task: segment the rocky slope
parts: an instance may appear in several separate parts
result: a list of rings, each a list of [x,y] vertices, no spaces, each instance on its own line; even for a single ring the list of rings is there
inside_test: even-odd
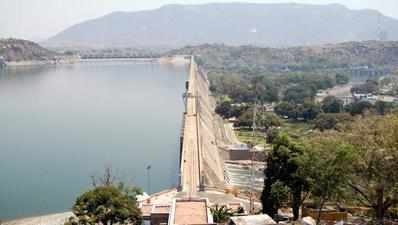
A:
[[[48,50],[31,41],[15,39],[0,39],[0,59],[1,59],[7,62],[35,61],[43,61],[55,59],[53,58],[57,56],[57,53]]]

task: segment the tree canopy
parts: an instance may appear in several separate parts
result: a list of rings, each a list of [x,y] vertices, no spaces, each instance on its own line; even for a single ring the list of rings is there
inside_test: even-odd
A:
[[[136,199],[125,192],[114,186],[100,186],[84,193],[78,197],[72,209],[73,213],[77,217],[77,221],[72,220],[65,224],[70,225],[93,225],[100,224],[104,225],[123,224],[133,224],[140,225],[142,220],[141,212],[137,205]]]

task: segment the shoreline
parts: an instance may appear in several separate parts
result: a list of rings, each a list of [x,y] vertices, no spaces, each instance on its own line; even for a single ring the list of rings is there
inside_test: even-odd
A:
[[[3,225],[58,225],[63,224],[74,214],[71,212],[59,212],[61,213],[56,213],[38,216],[34,216],[23,218],[18,218],[4,221],[0,224]]]
[[[185,65],[189,63],[189,60],[186,59],[185,56],[166,56],[168,57],[148,58],[79,58],[77,57],[72,59],[52,60],[36,60],[14,61],[4,61],[5,67],[3,68],[13,68],[26,67],[37,66],[58,65],[71,65],[79,63],[94,62],[116,62],[120,61],[120,62],[124,61],[139,62],[153,62],[162,64],[181,65]]]

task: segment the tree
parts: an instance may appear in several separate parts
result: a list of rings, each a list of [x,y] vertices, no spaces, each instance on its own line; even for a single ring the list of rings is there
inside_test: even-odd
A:
[[[215,205],[214,207],[210,208],[210,211],[213,217],[215,223],[224,223],[228,221],[230,217],[234,216],[233,215],[232,210],[224,205],[220,207],[219,205]]]
[[[72,210],[78,220],[76,222],[70,221],[66,224],[74,224],[93,225],[100,224],[104,225],[123,224],[141,224],[142,220],[141,212],[137,205],[136,199],[114,186],[100,186],[83,194],[77,198]]]
[[[346,110],[350,112],[352,116],[353,115],[361,115],[365,114],[366,111],[368,111],[373,108],[373,106],[370,102],[366,101],[358,101],[360,102],[356,102],[352,103],[346,107]]]
[[[343,111],[343,101],[339,99],[334,96],[328,96],[322,101],[322,105],[321,107],[323,112],[326,113],[339,113]]]
[[[283,100],[289,102],[296,103],[296,104],[300,103],[304,103],[305,100],[313,98],[313,97],[315,94],[313,89],[305,86],[303,85],[295,85],[286,89]]]
[[[218,114],[224,118],[230,118],[232,113],[232,109],[231,102],[229,101],[223,101],[222,103],[217,105],[215,111]]]
[[[336,118],[333,114],[321,114],[316,118],[315,123],[315,129],[319,129],[321,131],[332,129],[335,129],[338,122]]]
[[[315,127],[315,129],[319,129],[321,131],[329,130],[331,129],[340,130],[342,126],[347,125],[354,120],[354,117],[347,113],[323,113],[319,115],[318,115],[314,123]]]
[[[348,83],[350,78],[348,76],[341,74],[336,74],[336,83],[339,85],[343,85]]]
[[[277,105],[276,105],[274,109],[275,113],[281,116],[288,117],[292,117],[295,109],[295,105],[292,104],[288,102],[282,102]]]
[[[303,105],[298,109],[300,109],[298,113],[299,113],[304,120],[311,120],[315,119],[320,112],[320,107],[319,105],[314,103],[310,101],[305,101]]]
[[[290,194],[292,194],[292,198],[291,205],[293,209],[294,219],[299,218],[299,209],[302,203],[302,193],[306,188],[305,180],[295,174],[297,173],[298,165],[295,158],[302,153],[302,149],[294,143],[292,143],[286,135],[280,135],[273,141],[273,148],[267,159],[267,166],[264,172],[265,177],[264,180],[264,187],[261,198],[263,208],[263,212],[275,218],[283,200],[284,187],[287,187]]]
[[[268,129],[266,133],[266,142],[270,144],[272,144],[275,139],[279,136],[279,130],[275,128],[271,128],[273,129]]]
[[[361,93],[361,94],[376,93],[378,90],[378,82],[374,80],[368,80],[363,84],[362,84],[352,87],[351,90],[352,93]]]
[[[355,154],[353,153],[352,146],[340,143],[332,139],[322,138],[314,138],[307,144],[306,149],[298,158],[299,166],[298,172],[299,176],[305,178],[309,186],[309,188],[313,198],[318,199],[317,206],[318,204],[318,211],[317,222],[319,225],[322,209],[326,201],[336,199],[344,193],[345,184],[351,173],[352,169],[352,163],[354,160]]]
[[[263,112],[261,112],[257,114],[256,119],[257,126],[260,127],[265,128],[263,129],[267,130],[272,127],[276,127],[281,126],[281,122],[280,120],[275,114],[271,113]]]
[[[272,127],[276,127],[281,125],[281,122],[278,117],[274,114],[261,111],[256,112],[256,123],[257,127],[267,130]],[[238,118],[239,120],[239,126],[244,127],[252,127],[253,123],[253,107],[252,107],[248,109]]]
[[[286,102],[282,102],[275,107],[274,109],[275,113],[281,116],[291,118],[296,120],[300,118],[301,118],[305,120],[311,120],[316,118],[320,111],[320,107],[316,104],[311,101],[304,101],[304,103],[302,104],[297,104]]]
[[[374,107],[378,114],[383,115],[384,115],[393,111],[394,107],[395,107],[393,103],[381,101],[376,101],[374,105]]]
[[[389,208],[398,205],[398,178],[397,174],[398,168],[398,115],[389,115],[382,117],[376,116],[358,120],[343,135],[344,140],[353,145],[358,154],[358,159],[354,165],[353,179],[349,180],[349,185],[356,194],[355,196],[358,201],[365,206],[372,208],[378,224],[383,224],[385,215]]]

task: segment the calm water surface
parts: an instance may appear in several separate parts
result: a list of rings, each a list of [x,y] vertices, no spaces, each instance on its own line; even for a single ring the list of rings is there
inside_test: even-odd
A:
[[[187,66],[175,66],[127,61],[120,62],[88,62],[72,65],[65,65],[54,67],[42,67],[8,70],[0,72],[0,219],[6,219],[59,212],[69,209],[73,203],[76,196],[89,188],[91,184],[90,176],[100,176],[106,167],[111,167],[116,177],[127,183],[137,185],[147,189],[146,165],[152,165],[150,187],[152,193],[176,185],[177,176],[179,136],[183,107],[182,95],[187,74]]]

